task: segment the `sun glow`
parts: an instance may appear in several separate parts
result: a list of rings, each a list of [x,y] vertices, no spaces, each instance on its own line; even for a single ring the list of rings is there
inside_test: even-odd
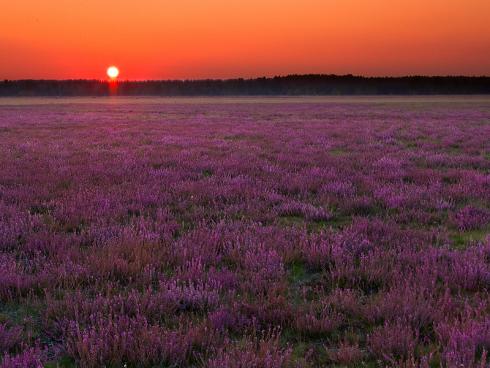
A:
[[[110,66],[107,70],[107,74],[109,78],[114,79],[116,79],[118,77],[119,73],[119,69],[115,66]]]

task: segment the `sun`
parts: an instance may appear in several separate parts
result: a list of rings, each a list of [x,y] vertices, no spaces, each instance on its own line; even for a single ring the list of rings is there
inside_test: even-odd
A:
[[[118,77],[119,73],[119,69],[115,66],[110,66],[109,68],[108,66],[107,73],[108,77],[112,79],[116,79]]]

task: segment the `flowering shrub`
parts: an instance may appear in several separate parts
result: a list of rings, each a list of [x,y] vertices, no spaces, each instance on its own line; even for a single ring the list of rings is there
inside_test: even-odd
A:
[[[415,350],[418,343],[418,334],[401,321],[400,321],[392,324],[386,324],[374,330],[368,337],[368,344],[371,351],[378,357],[393,363],[401,358],[406,359],[415,355]]]
[[[46,361],[46,357],[43,351],[38,348],[28,348],[20,353],[16,355],[12,355],[6,354],[0,363],[1,368],[43,368],[43,362]]]
[[[327,349],[329,359],[338,364],[347,366],[355,364],[359,362],[363,359],[364,355],[360,348],[358,344],[351,344],[347,342],[341,342],[338,347],[339,348],[333,349]]]
[[[0,323],[0,353],[6,353],[20,343],[22,336],[22,330],[19,326],[15,326],[11,328],[7,327],[4,323]]]
[[[217,352],[215,357],[210,359],[206,365],[207,367],[220,368],[244,368],[248,367],[261,368],[281,368],[290,366],[292,362],[291,349],[279,347],[278,336],[273,336],[265,338],[246,340],[241,344],[233,344],[229,341],[225,342],[225,346]]]
[[[187,367],[313,367],[330,365],[426,367],[481,367],[488,365],[490,305],[490,131],[488,103],[469,99],[464,103],[408,104],[400,100],[383,103],[326,102],[276,103],[212,103],[195,100],[191,103],[136,99],[129,102],[96,100],[45,105],[3,105],[0,109],[0,368],[62,366],[62,360],[79,367]]]
[[[455,213],[455,221],[457,225],[460,230],[473,230],[482,228],[490,223],[490,211],[469,206],[467,206]]]
[[[115,316],[111,315],[106,318],[100,315],[91,315],[90,324],[86,328],[75,322],[71,322],[67,329],[65,340],[68,353],[76,357],[82,367],[98,367],[105,364],[117,366],[141,364],[146,365],[165,363],[177,365],[184,363],[193,340],[188,339],[186,334],[179,331],[166,331],[157,326],[150,325],[144,317],[138,316],[131,318],[124,316]]]

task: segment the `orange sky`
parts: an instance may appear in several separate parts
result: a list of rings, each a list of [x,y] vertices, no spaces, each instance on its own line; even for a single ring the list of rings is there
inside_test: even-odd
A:
[[[490,0],[137,0],[0,0],[0,79],[43,78],[105,78],[105,69],[112,64],[119,66],[122,79],[216,78],[282,75],[292,73],[324,73],[377,75],[440,74],[490,75]]]

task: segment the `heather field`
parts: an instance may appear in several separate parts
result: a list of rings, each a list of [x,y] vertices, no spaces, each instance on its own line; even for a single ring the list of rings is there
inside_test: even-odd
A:
[[[425,98],[145,99],[106,99],[0,100],[0,367],[212,367],[216,368],[345,367],[488,367],[490,357],[490,98]]]

